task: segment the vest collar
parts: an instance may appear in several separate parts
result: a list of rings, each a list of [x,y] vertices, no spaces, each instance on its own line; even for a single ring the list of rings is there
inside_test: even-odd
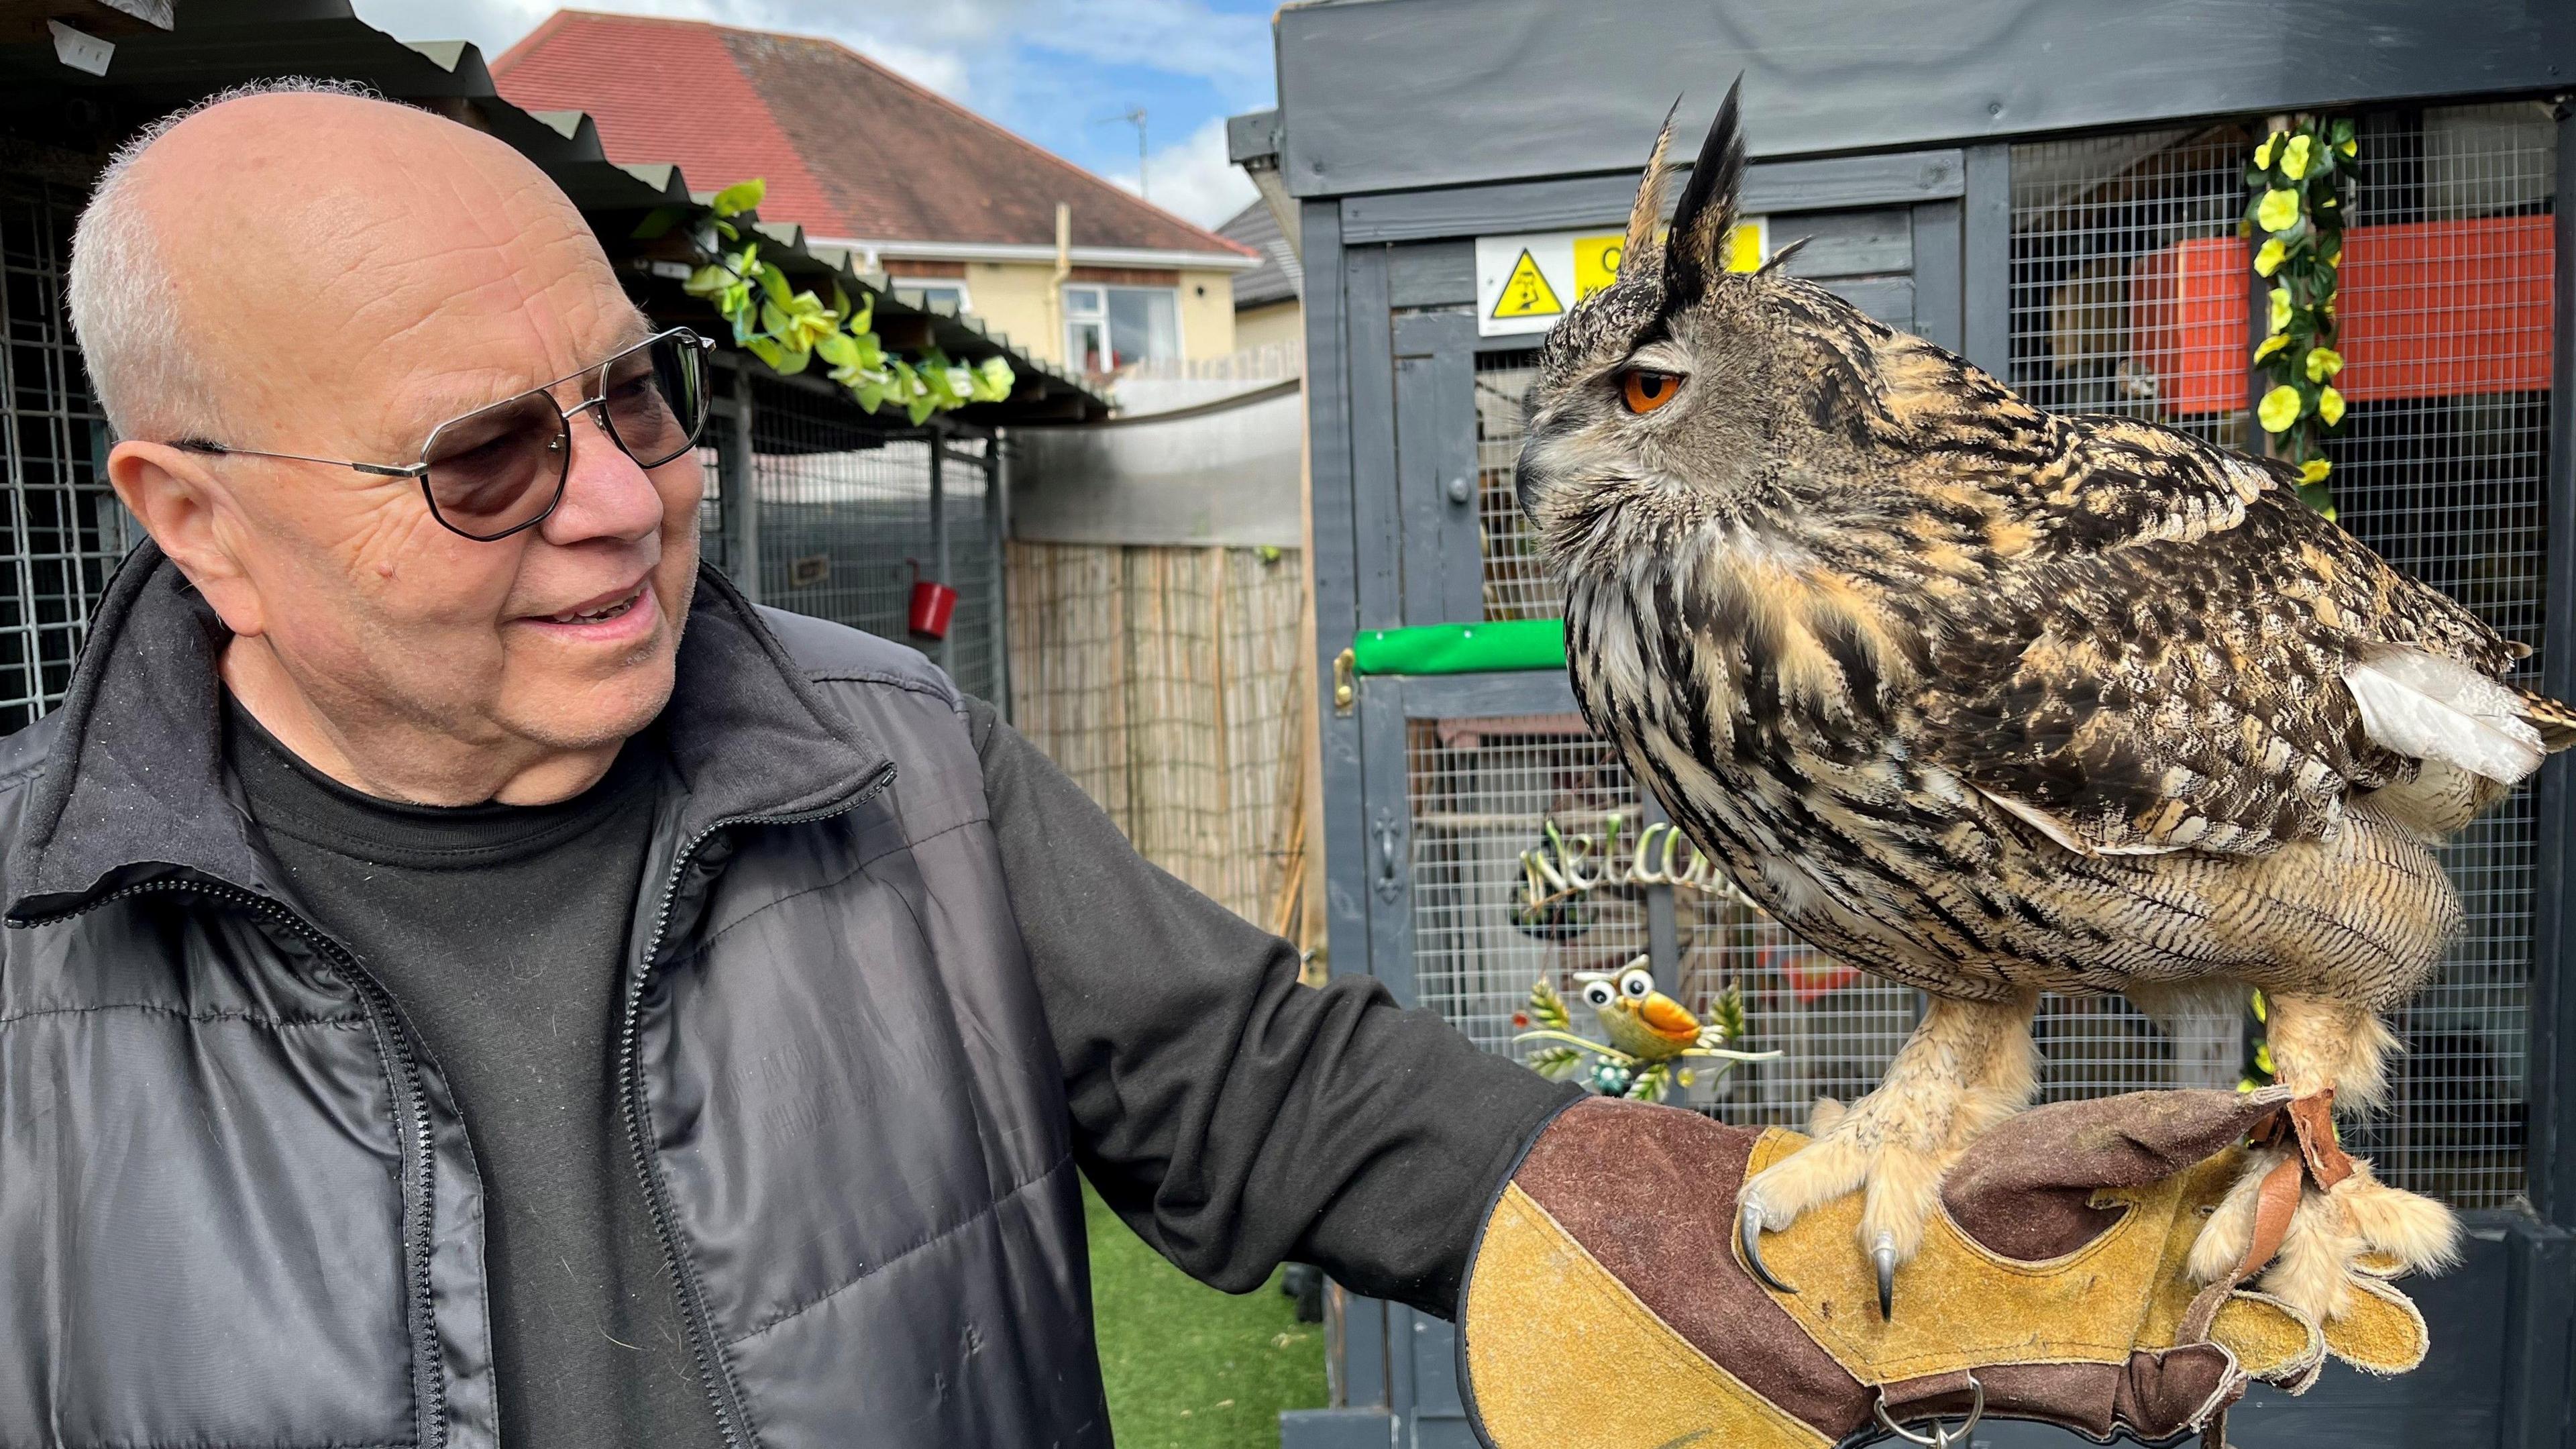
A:
[[[156,546],[147,541],[127,556],[100,601],[44,762],[31,780],[20,825],[8,847],[9,922],[23,924],[73,913],[113,890],[176,873],[195,873],[272,900],[284,897],[222,756],[221,687],[215,666],[227,635],[214,615]],[[892,765],[884,749],[820,697],[753,609],[723,576],[703,566],[677,658],[675,691],[663,714],[677,792],[659,818],[684,839],[728,821],[822,814],[880,783]]]

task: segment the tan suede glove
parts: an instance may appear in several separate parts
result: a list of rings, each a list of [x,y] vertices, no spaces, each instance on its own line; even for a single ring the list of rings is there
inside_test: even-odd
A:
[[[2237,1175],[2241,1139],[2282,1110],[2288,1094],[2167,1091],[2040,1107],[2008,1120],[1974,1143],[1944,1178],[1944,1207],[1906,1271],[1905,1312],[1882,1320],[1872,1265],[1855,1246],[1858,1196],[1813,1211],[1762,1244],[1766,1264],[1797,1293],[1769,1291],[1745,1269],[1734,1241],[1734,1205],[1741,1180],[1804,1142],[1796,1133],[1734,1129],[1684,1111],[1593,1098],[1570,1107],[1540,1134],[1488,1219],[1471,1264],[1459,1320],[1462,1375],[1476,1424],[1492,1449],[1829,1446],[1866,1427],[1898,1427],[1921,1443],[1965,1444],[1961,1421],[1976,1415],[2040,1420],[2104,1440],[2121,1431],[2152,1441],[2215,1428],[2253,1378],[2304,1389],[2329,1351],[2381,1373],[2413,1367],[2425,1350],[2423,1321],[2403,1294],[2379,1280],[2356,1281],[2355,1309],[2328,1331],[2268,1297],[2227,1283],[2206,1289],[2188,1278],[2185,1261],[2205,1215]]]

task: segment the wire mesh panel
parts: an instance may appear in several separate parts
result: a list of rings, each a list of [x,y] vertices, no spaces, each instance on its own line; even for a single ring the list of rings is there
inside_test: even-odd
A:
[[[761,598],[774,606],[834,620],[888,638],[915,644],[948,663],[961,689],[991,695],[998,656],[991,582],[997,563],[984,516],[986,477],[980,466],[948,458],[940,469],[941,512],[946,514],[947,578],[960,591],[946,647],[910,637],[907,614],[914,580],[940,579],[938,538],[932,507],[932,442],[927,435],[882,433],[840,398],[765,385],[754,400],[753,481],[760,512]]]
[[[2545,456],[2550,402],[2549,325],[2555,124],[2539,102],[2374,117],[2366,124],[2339,312],[2348,367],[2336,380],[2352,403],[2339,437],[2327,443],[2340,521],[2395,565],[2465,603],[2513,640],[2542,645]],[[2521,790],[2442,848],[2443,863],[2462,894],[2466,917],[2438,979],[2397,1022],[2411,1050],[2395,1069],[2390,1110],[2369,1128],[2363,1143],[2397,1181],[2466,1205],[2500,1205],[2523,1191],[2523,1099],[2536,849],[2532,794]],[[2523,667],[2522,683],[2537,684],[2538,654]]]
[[[1522,514],[1516,492],[1516,463],[1525,433],[1527,394],[1536,377],[1535,350],[1481,354],[1476,360],[1474,387],[1479,485],[1477,513],[1481,542],[1484,618],[1498,620],[1553,618],[1563,613],[1562,591],[1548,572]]]
[[[2540,106],[2521,103],[2366,116],[2339,303],[2349,416],[2328,448],[2340,521],[2400,568],[2463,601],[2512,638],[2539,645],[2554,125]],[[2059,410],[2117,412],[2167,423],[2232,446],[2247,445],[2249,319],[2256,295],[2238,225],[2249,131],[2223,126],[2027,144],[2013,148],[2011,380],[2031,400]],[[2438,980],[2397,1021],[2411,1048],[2395,1071],[2390,1109],[2357,1135],[2387,1178],[2465,1206],[2499,1205],[2521,1192],[2525,1010],[2532,950],[2533,820],[2525,791],[2442,848],[2468,914]],[[2091,1091],[2232,1075],[2240,1028],[2224,1013],[2157,1025],[2123,1003],[2050,1000],[2040,1028],[2053,1091]]]
[[[731,577],[738,577],[730,533],[725,526],[724,453],[729,446],[733,427],[730,417],[710,416],[706,421],[696,450],[702,477],[702,494],[698,517],[700,561]]]
[[[2236,233],[2246,196],[2242,176],[2253,141],[2241,125],[2165,130],[2016,145],[2011,155],[2010,382],[2031,403],[2063,411],[2110,412],[2177,424],[2218,443],[2243,446],[2249,384],[2242,349],[2244,320],[2252,293],[2247,251]]]
[[[1670,890],[1680,959],[1658,971],[1660,985],[1692,1011],[1703,1013],[1728,985],[1743,991],[1752,1050],[1780,1049],[1783,1057],[1698,1081],[1683,1100],[1738,1122],[1797,1124],[1819,1094],[1849,1098],[1867,1089],[1916,1018],[1915,994],[1860,975],[1805,946],[1730,891],[1622,885],[1587,891],[1544,913],[1528,910],[1530,872],[1523,853],[1545,850],[1551,825],[1578,860],[1596,866],[1607,851],[1630,858],[1651,821],[1645,800],[1612,747],[1589,734],[1575,715],[1410,720],[1408,746],[1415,979],[1418,997],[1489,1050],[1509,1052],[1534,981],[1545,978],[1572,1003],[1579,1029],[1591,1029],[1572,987],[1575,973],[1616,970],[1649,951],[1649,892]],[[1652,865],[1663,868],[1660,834],[1647,842]],[[1683,845],[1671,864],[1686,871],[1693,852]]]
[[[942,501],[949,547],[948,581],[960,592],[950,633],[953,643],[948,666],[961,687],[986,699],[999,699],[1000,639],[1004,622],[995,612],[996,590],[1004,564],[996,548],[988,509],[999,501],[990,497],[984,459],[993,441],[986,438],[953,438],[947,443],[951,453],[942,470]]]
[[[0,190],[0,368],[5,368],[5,410],[0,410],[0,448],[5,448],[6,488],[0,495],[0,560],[8,571],[0,590],[0,734],[20,729],[60,702],[93,607],[128,539],[126,520],[102,473],[106,423],[91,396],[69,325],[62,291],[73,205],[78,201],[39,189]]]

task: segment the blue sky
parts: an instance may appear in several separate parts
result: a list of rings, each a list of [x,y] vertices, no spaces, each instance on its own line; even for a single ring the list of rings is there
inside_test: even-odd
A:
[[[1138,170],[1136,130],[1117,116],[1131,107],[1144,107],[1149,145],[1146,178],[1151,199],[1195,221],[1212,226],[1253,199],[1251,184],[1224,160],[1223,121],[1227,115],[1271,105],[1274,85],[1269,20],[1276,0],[910,0],[906,3],[854,4],[846,0],[586,0],[583,8],[700,18],[736,26],[830,35],[1049,148],[1133,190]],[[496,55],[556,8],[543,0],[354,0],[360,17],[404,39],[469,39]]]

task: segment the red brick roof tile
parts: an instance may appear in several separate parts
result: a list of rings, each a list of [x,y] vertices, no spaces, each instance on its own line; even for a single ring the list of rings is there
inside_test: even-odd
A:
[[[1053,245],[1055,205],[1071,206],[1073,246],[1243,253],[1240,245],[1181,220],[833,41],[689,21],[569,11],[558,11],[489,65],[501,95],[526,110],[582,110],[591,114],[608,157],[623,164],[675,163],[701,192],[756,175],[768,180],[761,219],[802,224],[814,238]]]

